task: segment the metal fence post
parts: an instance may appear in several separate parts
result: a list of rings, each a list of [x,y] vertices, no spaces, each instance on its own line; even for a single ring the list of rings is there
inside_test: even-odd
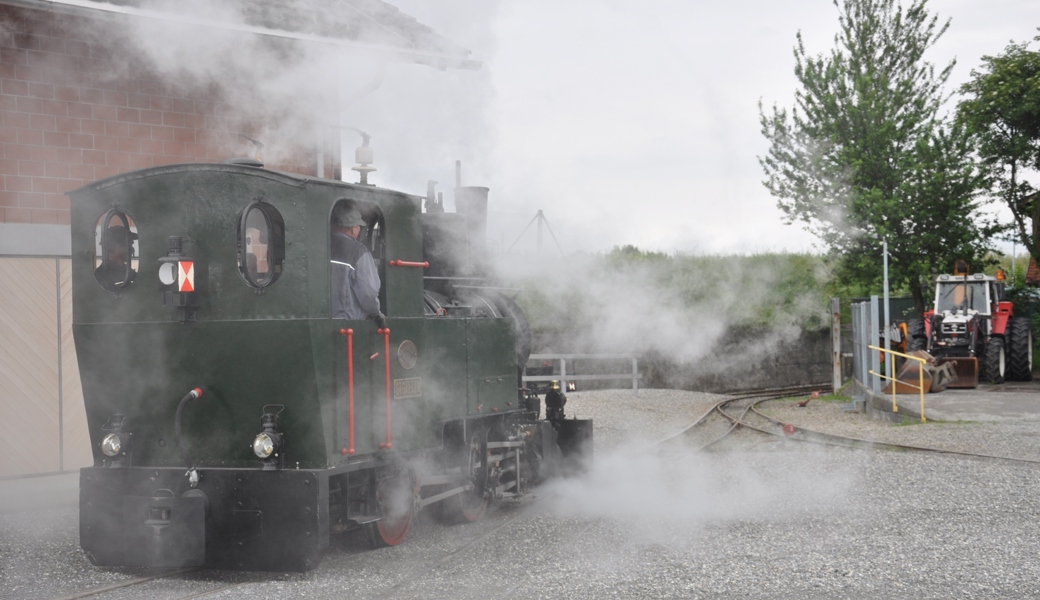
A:
[[[565,394],[568,388],[566,377],[566,358],[560,358],[560,369],[561,391]]]
[[[859,382],[865,387],[869,384],[868,376],[869,364],[867,335],[868,323],[867,307],[865,302],[861,302],[853,305],[856,313],[855,323],[856,327],[854,342],[854,356],[856,368],[856,375]]]
[[[859,340],[859,309],[858,305],[853,303],[850,306],[852,322],[852,332],[853,378],[860,382],[861,380],[859,369],[859,357],[860,355],[858,346]]]
[[[879,325],[880,320],[879,311],[879,299],[877,295],[872,295],[870,302],[870,325],[868,331],[871,346],[880,346]],[[881,373],[880,358],[878,353],[870,351],[872,370],[877,373]],[[871,388],[875,394],[880,394],[880,378],[871,375]]]
[[[634,356],[632,359],[632,381],[633,391],[634,395],[638,396],[638,371],[637,360]]]

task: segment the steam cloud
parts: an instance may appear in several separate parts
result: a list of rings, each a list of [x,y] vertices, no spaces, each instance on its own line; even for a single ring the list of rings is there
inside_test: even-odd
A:
[[[163,84],[194,98],[207,89],[212,101],[227,107],[231,124],[265,143],[264,162],[275,164],[297,155],[300,147],[312,150],[318,138],[340,125],[356,127],[371,134],[381,186],[421,192],[431,177],[447,180],[455,157],[468,162],[477,178],[485,170],[484,161],[495,134],[483,114],[492,90],[487,69],[442,71],[423,65],[398,62],[361,45],[401,46],[401,35],[358,8],[353,8],[350,34],[360,45],[348,48],[319,43],[304,43],[234,30],[252,27],[241,10],[264,11],[263,7],[199,0],[187,0],[177,4],[176,15],[190,17],[190,22],[135,17],[127,19],[123,37],[115,45],[134,49],[114,56],[106,76],[116,80],[134,75],[140,67],[163,78]],[[322,37],[320,3],[297,0],[277,9],[294,20],[283,28]],[[343,133],[347,174],[353,147],[361,141],[352,133]],[[112,28],[105,25],[89,35],[112,46]],[[160,13],[170,3],[154,1],[141,3],[142,10]],[[473,12],[484,24],[494,16],[494,6]],[[230,23],[232,28],[210,27],[201,23]],[[326,147],[325,152],[340,152],[340,148]],[[239,153],[246,154],[251,148],[243,146]]]
[[[542,490],[548,510],[559,516],[606,520],[624,525],[625,538],[621,543],[637,547],[661,544],[674,547],[694,546],[703,528],[742,522],[792,519],[809,513],[819,516],[841,512],[849,501],[862,470],[849,467],[848,461],[840,471],[821,448],[799,446],[788,452],[764,452],[692,454],[682,450],[669,455],[661,451],[641,452],[642,448],[632,445],[597,455],[588,473],[580,477],[553,481]],[[604,559],[617,553],[604,550]]]
[[[805,326],[818,327],[827,322],[827,310],[818,292],[828,275],[823,261],[780,256],[746,257],[678,257],[660,260],[633,260],[614,265],[605,257],[590,255],[572,255],[563,260],[546,255],[540,258],[504,256],[497,266],[505,281],[520,281],[526,290],[519,299],[534,315],[533,321],[566,328],[548,336],[549,347],[537,351],[625,353],[656,352],[672,360],[690,363],[708,358],[729,328],[749,324],[763,326],[760,335],[742,346],[739,362],[746,364],[774,352],[781,342],[796,340]],[[803,288],[788,290],[796,280]]]

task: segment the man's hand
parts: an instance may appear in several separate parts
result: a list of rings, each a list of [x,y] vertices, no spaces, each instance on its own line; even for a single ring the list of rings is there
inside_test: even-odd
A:
[[[387,326],[386,321],[386,317],[379,311],[377,314],[370,317],[377,325],[381,329],[385,329]]]

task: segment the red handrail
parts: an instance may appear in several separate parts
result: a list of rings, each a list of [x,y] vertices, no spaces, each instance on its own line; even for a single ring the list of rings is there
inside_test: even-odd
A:
[[[399,260],[390,260],[389,263],[390,266],[399,267],[415,267],[428,268],[430,263],[426,261],[422,262],[414,262]]]
[[[386,389],[386,398],[385,402],[386,408],[386,439],[385,443],[378,444],[380,448],[387,449],[392,449],[391,432],[391,375],[390,352],[390,328],[379,328],[377,333],[384,336],[385,375]]]
[[[348,447],[344,454],[351,455],[355,454],[354,435],[354,380],[353,357],[353,329],[341,329],[339,333],[346,336],[347,350],[348,390]]]

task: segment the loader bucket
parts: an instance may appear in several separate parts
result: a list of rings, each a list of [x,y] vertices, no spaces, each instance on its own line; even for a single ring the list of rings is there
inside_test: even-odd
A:
[[[951,365],[956,375],[956,379],[947,385],[951,388],[976,388],[978,384],[978,375],[979,371],[978,360],[976,357],[943,357],[938,359],[938,366]]]
[[[922,386],[925,393],[936,393],[941,392],[950,386],[955,386],[959,380],[959,376],[952,362],[937,362],[935,358],[927,352],[918,350],[910,352],[910,355],[924,360],[924,364],[914,360],[906,360],[897,372],[895,386],[897,394],[917,394]],[[892,394],[892,382],[885,388],[884,393]]]
[[[895,394],[918,394],[921,384],[926,393],[930,391],[932,386],[932,368],[928,363],[924,364],[922,373],[922,364],[917,361],[910,360],[906,360],[897,372],[896,377],[897,381],[891,382],[884,388],[883,393],[888,394],[893,393],[892,387],[895,385]]]

